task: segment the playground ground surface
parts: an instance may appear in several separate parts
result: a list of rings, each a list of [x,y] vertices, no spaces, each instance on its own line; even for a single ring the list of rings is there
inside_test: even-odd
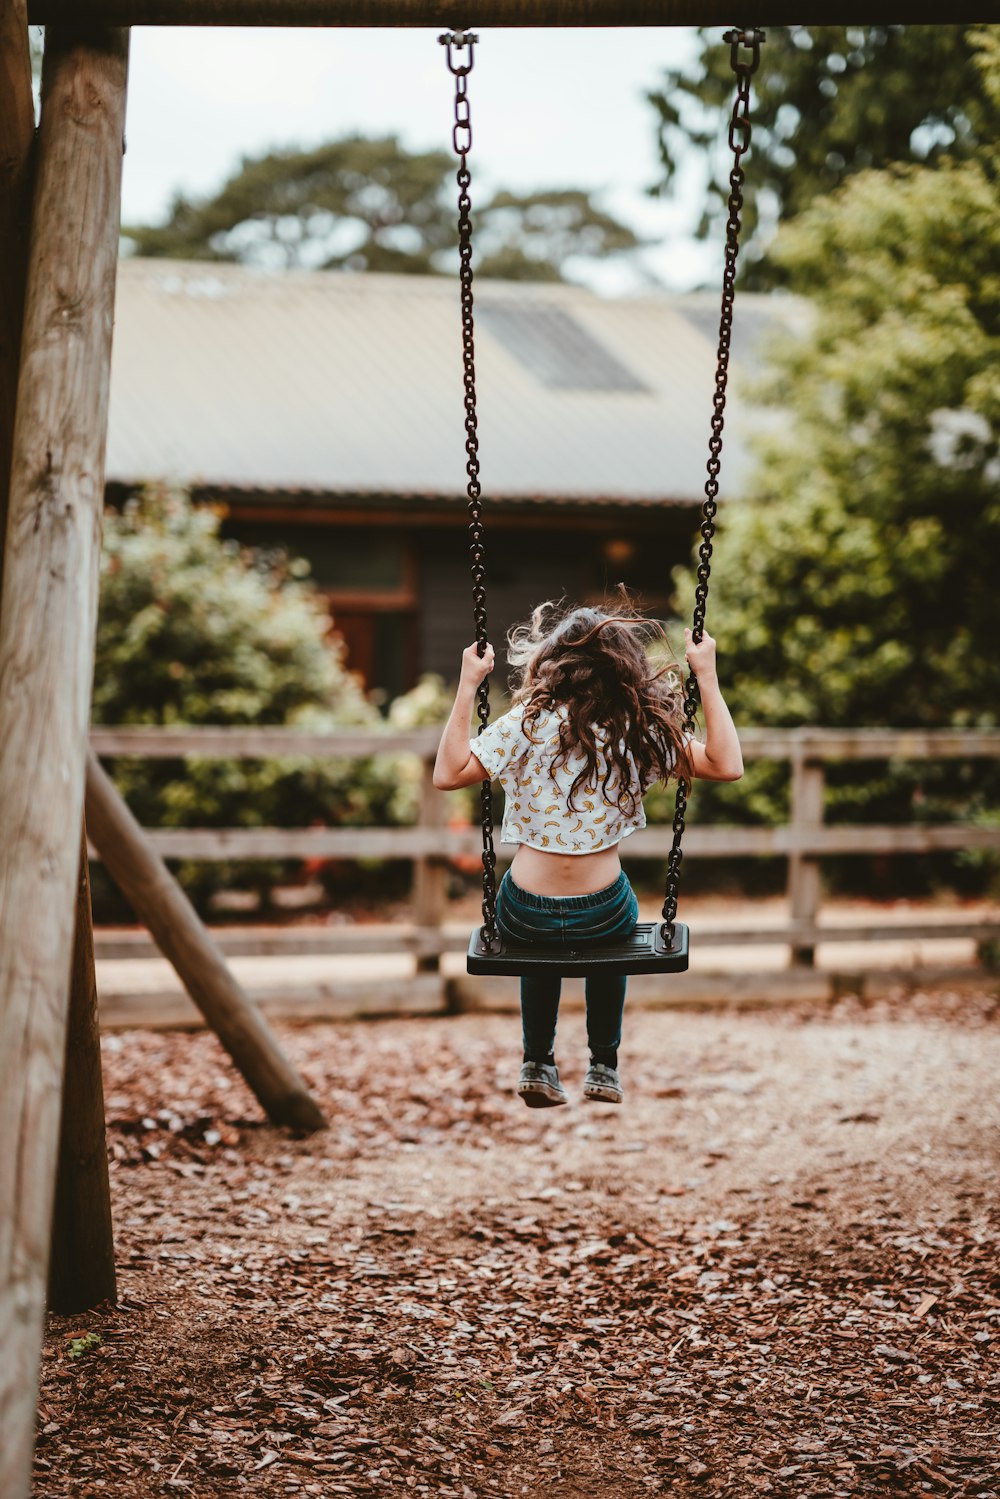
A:
[[[271,1127],[210,1032],[123,1030],[103,1037],[120,1301],[79,1317],[49,1317],[42,1372],[35,1484],[37,1499],[59,1496],[459,1496],[787,1496],[791,1498],[1000,1494],[1000,1206],[1000,1011],[995,984],[959,990],[751,1012],[626,1010],[622,1108],[583,1103],[584,1016],[571,1009],[561,1018],[557,1050],[572,1105],[531,1112],[511,1092],[521,1054],[515,1017],[485,1013],[278,1028],[283,1043],[323,1102],[331,1127],[308,1138]],[[72,1359],[69,1340],[97,1332],[101,1345]]]

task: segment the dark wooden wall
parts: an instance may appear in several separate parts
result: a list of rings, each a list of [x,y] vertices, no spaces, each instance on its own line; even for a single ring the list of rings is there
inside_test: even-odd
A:
[[[450,682],[457,676],[461,651],[474,637],[472,590],[465,508],[419,510],[414,501],[388,512],[383,500],[368,511],[338,508],[336,500],[306,508],[292,496],[238,497],[229,492],[223,534],[251,546],[282,547],[311,561],[313,580],[328,598],[335,625],[339,618],[349,650],[349,665],[389,699],[412,686],[423,673],[436,672]],[[615,584],[623,580],[649,614],[662,618],[672,613],[672,569],[689,559],[698,524],[698,506],[666,502],[662,505],[577,507],[568,504],[497,506],[487,522],[486,555],[488,629],[501,663],[495,680],[500,693],[507,687],[503,653],[507,632],[545,599],[597,604],[614,595]],[[124,497],[117,490],[108,497],[118,505]]]

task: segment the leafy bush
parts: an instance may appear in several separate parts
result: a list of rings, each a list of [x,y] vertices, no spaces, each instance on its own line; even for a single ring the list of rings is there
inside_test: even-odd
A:
[[[279,553],[253,553],[219,537],[219,513],[193,504],[183,491],[152,485],[106,518],[93,709],[95,723],[181,725],[285,725],[318,730],[354,725],[376,730],[385,724],[343,662],[343,650],[323,603],[307,580],[308,565]],[[415,786],[406,761],[390,753],[364,761],[291,759],[261,761],[201,759],[161,760],[118,758],[108,768],[141,824],[158,827],[353,826],[411,821],[415,813]],[[243,865],[183,862],[176,873],[192,897],[203,903],[214,890],[235,883],[265,892],[288,873],[287,864],[254,862]],[[98,874],[94,896],[107,904],[108,883]]]
[[[763,395],[784,418],[763,431],[752,495],[724,514],[714,561],[709,629],[720,638],[720,672],[738,723],[776,725],[968,727],[996,725],[1000,670],[993,644],[1000,626],[995,578],[1000,564],[1000,507],[997,503],[1000,327],[1000,199],[995,163],[982,148],[964,160],[859,173],[781,228],[771,254],[794,289],[811,297],[816,316],[810,336],[776,349]],[[829,768],[828,821],[975,820],[1000,792],[995,765],[853,763]],[[784,815],[788,773],[762,765],[725,793],[726,813],[734,818],[773,823]],[[977,33],[984,94],[1000,120],[1000,49],[991,33]],[[946,855],[935,865],[956,885],[969,880],[970,863]],[[699,790],[698,816],[712,819],[724,798]],[[693,594],[693,574],[682,571],[677,579],[682,599]],[[923,861],[907,859],[905,880]]]

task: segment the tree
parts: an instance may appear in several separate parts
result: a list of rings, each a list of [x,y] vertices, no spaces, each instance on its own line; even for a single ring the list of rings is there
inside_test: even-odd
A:
[[[805,278],[827,278],[812,339],[783,352],[768,398],[791,414],[791,428],[763,440],[754,500],[735,510],[719,543],[714,612],[726,615],[725,634],[740,654],[740,694],[766,722],[949,724],[988,722],[1000,695],[1000,664],[982,649],[999,624],[995,578],[1000,559],[1000,508],[996,497],[1000,288],[994,271],[1000,255],[1000,194],[976,163],[930,171],[906,168],[857,178],[832,202],[818,203],[784,233],[774,253]]]
[[[494,195],[477,215],[477,238],[482,257],[475,269],[478,276],[510,280],[561,281],[574,258],[600,259],[631,252],[642,243],[632,230],[595,206],[589,194],[578,189],[540,191],[522,195],[501,191]]]
[[[274,266],[428,272],[433,268],[433,256],[455,238],[451,215],[441,189],[452,163],[446,152],[408,153],[391,136],[376,141],[352,136],[308,151],[285,150],[243,160],[240,167],[214,196],[197,202],[178,194],[163,227],[129,227],[123,230],[141,255],[209,259]]]
[[[379,726],[379,714],[346,668],[325,608],[306,578],[308,567],[279,553],[253,553],[219,537],[220,516],[209,507],[194,507],[184,492],[151,485],[119,513],[106,516],[93,704],[94,722],[117,724],[291,724],[320,729],[345,725]],[[415,807],[414,777],[392,754],[367,761],[253,761],[116,759],[113,777],[141,823],[152,826],[307,826],[313,823],[361,825],[411,820]],[[186,864],[178,873],[187,890],[201,899],[228,880],[266,889],[282,871],[280,866],[255,863],[249,866]]]
[[[709,628],[721,641],[734,707],[745,723],[986,727],[998,722],[1000,664],[993,644],[1000,633],[1000,497],[1000,186],[989,149],[971,159],[858,173],[783,227],[772,250],[777,265],[812,294],[816,318],[811,336],[778,351],[763,395],[788,418],[761,441],[751,498],[725,511],[714,562]],[[834,779],[844,811],[912,815],[915,780],[908,774],[848,767]],[[987,804],[984,773],[960,767],[919,776],[923,815],[979,815]],[[1000,45],[989,32],[978,43],[984,99],[1000,105]],[[763,770],[747,777],[745,809],[768,816],[775,778]],[[688,573],[678,579],[687,598],[694,584]]]
[[[748,179],[743,270],[747,285],[770,286],[789,273],[766,254],[776,224],[794,215],[859,171],[908,162],[933,164],[947,154],[952,160],[965,159],[990,140],[990,111],[972,27],[943,25],[768,28],[761,64],[752,81],[752,144],[747,166]],[[665,176],[652,190],[655,196],[670,189],[687,147],[694,146],[708,160],[709,202],[696,232],[702,237],[720,233],[731,161],[724,141],[735,86],[727,47],[714,29],[698,28],[700,51],[691,69],[668,71],[660,88],[648,96],[658,115],[659,148]]]
[[[456,240],[455,161],[446,151],[408,152],[391,136],[379,139],[351,137],[310,150],[275,151],[256,159],[248,158],[215,195],[198,202],[176,195],[167,222],[161,226],[128,226],[122,230],[140,255],[216,260],[273,266],[430,274],[451,268]],[[635,233],[596,206],[586,192],[570,189],[519,195],[501,192],[474,211],[481,258],[478,274],[535,280],[562,280],[566,264],[575,256],[594,257],[629,253],[641,244]]]

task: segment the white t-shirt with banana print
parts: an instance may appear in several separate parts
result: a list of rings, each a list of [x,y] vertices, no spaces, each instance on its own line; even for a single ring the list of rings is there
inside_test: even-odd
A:
[[[582,754],[571,755],[566,764],[554,764],[559,751],[559,724],[567,716],[565,707],[543,711],[531,728],[531,743],[523,727],[524,706],[518,705],[469,741],[470,749],[493,779],[500,780],[506,799],[501,835],[502,843],[523,844],[553,853],[586,854],[612,847],[623,838],[647,825],[641,799],[637,800],[635,813],[627,814],[606,798],[602,787],[608,764],[598,740],[598,774],[577,788],[572,809],[567,802],[574,781],[586,762]],[[649,787],[640,785],[637,771],[630,759],[636,789],[640,794]],[[614,772],[607,788],[614,796],[618,786]]]

